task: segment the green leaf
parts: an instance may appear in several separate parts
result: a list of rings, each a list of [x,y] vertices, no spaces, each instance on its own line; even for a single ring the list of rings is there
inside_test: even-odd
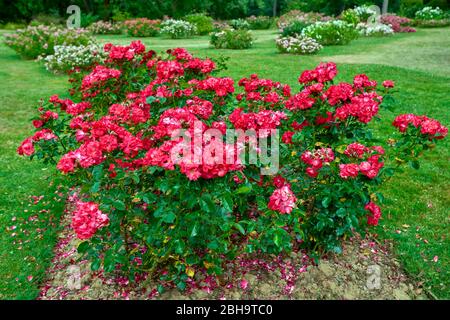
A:
[[[178,254],[183,254],[184,252],[185,246],[184,242],[180,241],[181,240],[176,240],[175,248],[175,252]]]
[[[216,211],[216,206],[211,197],[209,194],[204,194],[201,199],[200,204],[201,206],[203,211],[207,212],[212,213]]]
[[[94,168],[92,172],[92,176],[93,174],[94,181],[98,181],[101,180],[103,171],[103,165],[99,165],[95,167]]]
[[[325,197],[322,201],[322,204],[324,208],[328,208],[329,204],[330,204],[331,200],[329,197]]]
[[[379,202],[382,203],[384,202],[384,196],[379,192],[377,192],[376,195]]]
[[[393,168],[386,168],[384,171],[385,175],[388,177],[390,177],[394,175],[395,171]]]
[[[277,233],[275,233],[274,236],[273,240],[276,246],[279,248],[281,247],[281,238],[279,234]]]
[[[124,205],[123,201],[119,200],[114,200],[112,203],[113,206],[118,210],[124,211],[126,208],[125,203]]]
[[[420,168],[420,164],[419,161],[415,160],[411,160],[413,161],[409,161],[411,162],[409,163],[412,168],[418,170]]]
[[[167,100],[167,98],[163,97],[159,97],[158,99],[160,104],[164,104]]]
[[[86,252],[89,248],[89,242],[87,241],[83,241],[85,242],[82,242],[78,245],[77,249],[78,253],[80,253],[81,254]]]
[[[91,264],[91,269],[92,271],[96,271],[99,270],[101,264],[101,260],[99,259],[94,260]]]
[[[198,224],[194,224],[193,228],[192,229],[190,237],[194,237],[198,234],[197,225]]]
[[[145,203],[150,204],[152,204],[155,200],[156,202],[155,195],[151,193],[146,193],[148,194],[143,195],[142,199]]]
[[[106,272],[112,272],[115,268],[115,264],[114,257],[111,251],[109,251],[105,254],[104,263],[104,268]]]
[[[136,173],[132,175],[132,177],[133,181],[137,184],[139,184],[140,180],[140,178],[138,174]]]
[[[336,212],[336,214],[337,216],[342,218],[343,217],[346,215],[346,209],[344,208],[339,208]]]
[[[149,104],[153,103],[156,99],[157,100],[158,99],[154,96],[150,96],[146,98],[146,103]]]
[[[217,240],[213,240],[212,242],[208,243],[207,247],[212,250],[214,250],[218,249],[219,246]]]
[[[248,184],[250,185],[246,185],[242,186],[236,190],[236,194],[246,194],[251,192],[252,190],[252,185]]]
[[[186,283],[183,281],[181,281],[177,283],[177,287],[181,290],[184,291],[186,288]]]
[[[163,216],[165,209],[166,208],[164,204],[161,204],[154,212],[153,214],[155,218],[159,218],[159,217]]]
[[[226,195],[223,197],[222,204],[224,209],[228,212],[233,212],[233,201],[230,195]]]
[[[235,223],[234,225],[244,236],[245,234],[245,230],[239,223]]]
[[[176,218],[176,215],[172,212],[168,212],[170,213],[165,214],[163,217],[162,221],[168,223],[169,223],[169,224],[174,222]]]
[[[96,193],[99,192],[101,186],[101,182],[99,181],[97,182],[95,182],[92,186],[90,190],[92,193]]]
[[[316,225],[316,226],[319,231],[323,229],[325,225],[323,221],[319,221]]]

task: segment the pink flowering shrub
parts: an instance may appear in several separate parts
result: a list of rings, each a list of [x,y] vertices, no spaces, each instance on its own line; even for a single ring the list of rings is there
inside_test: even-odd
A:
[[[86,29],[65,29],[54,26],[48,26],[40,25],[38,26],[28,26],[27,28],[18,30],[14,33],[5,35],[4,39],[4,43],[9,47],[16,51],[18,54],[27,59],[34,59],[40,57],[45,57],[55,53],[54,46],[87,46],[94,40]]]
[[[159,20],[152,20],[145,18],[135,18],[137,19],[127,20],[123,24],[128,35],[134,37],[151,37],[155,36],[159,33],[161,21]]]
[[[419,155],[447,134],[447,129],[437,121],[424,116],[400,115],[392,123],[399,129],[398,136],[385,145],[375,144],[368,125],[385,105],[384,98],[394,86],[393,81],[385,81],[382,87],[365,75],[356,75],[351,83],[338,83],[334,81],[338,71],[335,63],[322,63],[313,70],[304,71],[299,78],[299,89],[252,74],[236,82],[232,78],[215,76],[217,69],[215,61],[193,57],[186,49],[176,48],[162,55],[147,50],[141,42],[136,41],[127,46],[105,45],[106,60],[86,71],[74,71],[70,99],[54,96],[40,106],[33,122],[37,132],[18,147],[18,154],[34,157],[56,166],[76,190],[72,226],[78,237],[83,240],[78,249],[92,260],[94,270],[102,264],[107,272],[120,268],[131,272],[144,270],[173,281],[182,289],[195,269],[215,275],[223,273],[227,261],[244,252],[263,255],[286,253],[301,247],[317,250],[340,250],[341,237],[377,224],[382,217],[382,197],[378,190],[383,181],[393,174],[397,158],[415,164]],[[271,145],[271,152],[279,154],[279,170],[270,174],[261,174],[269,164],[261,160],[250,162],[245,160],[245,149],[263,153],[260,142],[276,141],[279,135],[282,139],[277,149]],[[226,133],[228,129],[257,130],[254,136],[238,135],[231,141],[216,135]],[[192,149],[203,161],[178,156],[188,154]],[[191,141],[178,135],[182,131]]]
[[[121,23],[114,23],[107,21],[98,21],[93,23],[87,28],[87,29],[94,34],[98,35],[99,34],[105,34],[115,35],[120,34],[122,33],[122,29],[123,27]]]
[[[408,18],[404,17],[402,17],[392,14],[385,14],[380,17],[380,21],[381,23],[386,25],[390,25],[395,33],[404,32],[416,32],[416,30],[409,26],[412,24],[412,20]]]

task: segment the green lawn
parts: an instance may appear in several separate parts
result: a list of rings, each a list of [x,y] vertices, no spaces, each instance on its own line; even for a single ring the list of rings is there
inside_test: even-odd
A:
[[[382,121],[373,124],[374,128],[383,138],[396,131],[390,124],[396,114],[409,112],[428,115],[439,120],[446,126],[450,125],[449,109],[450,105],[450,45],[449,28],[441,29],[422,29],[414,34],[402,34],[387,38],[361,38],[346,46],[327,47],[317,56],[295,56],[278,54],[274,43],[275,31],[256,32],[255,48],[238,51],[209,49],[207,36],[184,40],[172,40],[157,38],[141,39],[150,48],[159,51],[174,47],[185,47],[199,56],[217,57],[221,55],[229,56],[228,69],[222,73],[237,79],[254,73],[296,86],[298,76],[303,70],[314,67],[321,61],[337,61],[339,71],[338,80],[350,81],[353,75],[361,72],[379,81],[386,79],[395,79],[398,91],[396,95],[397,104],[393,112],[382,110]],[[450,204],[449,143],[447,138],[434,150],[424,155],[421,168],[417,170],[407,169],[401,174],[394,177],[384,189],[387,200],[383,208],[384,214],[381,226],[376,230],[382,237],[395,240],[397,253],[406,271],[417,281],[423,281],[425,288],[439,298],[450,298],[450,253],[450,224],[448,211]],[[53,171],[43,171],[43,167],[35,162],[31,163],[15,155],[15,149],[24,137],[31,132],[31,126],[28,122],[39,98],[55,93],[64,93],[66,86],[66,77],[49,75],[38,63],[20,60],[13,51],[0,44],[0,51],[0,97],[2,104],[0,111],[0,223],[3,230],[12,225],[11,218],[28,214],[23,212],[29,194],[45,194],[49,197],[54,190],[43,177],[50,175]],[[0,239],[0,298],[35,298],[38,284],[51,257],[51,251],[54,241],[54,232],[48,230],[41,241],[34,240],[20,251],[13,245],[10,231],[3,231]],[[99,36],[99,41],[125,45],[132,39],[124,36]],[[52,212],[57,216],[61,209],[60,203]],[[32,282],[25,279],[30,274],[34,276]],[[433,262],[434,256],[438,256],[438,262]],[[30,256],[35,258],[34,263],[29,260]]]
[[[1,229],[0,238],[0,298],[34,299],[38,292],[38,285],[52,257],[52,252],[56,237],[55,227],[45,229],[51,222],[55,222],[62,212],[62,203],[50,201],[56,186],[49,186],[48,176],[55,172],[47,169],[37,161],[31,162],[17,156],[15,151],[19,143],[32,132],[32,126],[29,120],[34,114],[40,98],[56,93],[64,93],[66,84],[66,78],[53,76],[35,62],[22,60],[13,51],[0,44],[0,99],[1,103],[0,118],[0,222]],[[28,197],[32,195],[46,195],[40,204],[36,206],[29,206]],[[35,214],[39,214],[37,221],[22,222]],[[38,213],[43,209],[50,209],[49,213],[44,212]],[[14,226],[18,227],[14,230],[6,230]],[[31,280],[26,278],[33,275]]]

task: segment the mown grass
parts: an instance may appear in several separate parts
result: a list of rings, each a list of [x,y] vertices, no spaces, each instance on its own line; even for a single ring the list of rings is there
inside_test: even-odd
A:
[[[55,93],[63,93],[66,85],[66,78],[52,76],[44,69],[34,62],[21,60],[13,51],[7,48],[2,44],[0,48],[0,99],[1,103],[0,116],[0,238],[0,298],[34,299],[38,293],[38,286],[43,277],[52,257],[52,252],[56,237],[56,228],[46,228],[56,221],[63,210],[63,204],[52,200],[57,184],[50,186],[49,176],[53,174],[54,170],[49,169],[35,161],[31,162],[19,157],[15,151],[19,143],[33,131],[29,120],[34,114],[40,98]],[[46,195],[39,205],[30,205],[28,197],[33,195]],[[28,218],[37,214],[38,220],[28,222]],[[16,230],[7,230],[15,226]],[[51,211],[38,212],[43,209]]]
[[[390,124],[397,113],[412,113],[425,114],[438,119],[445,125],[450,126],[449,108],[450,104],[450,38],[447,29],[423,29],[414,34],[402,34],[387,38],[361,38],[346,46],[327,47],[317,56],[295,56],[278,54],[273,41],[275,34],[273,30],[257,32],[255,44],[252,49],[236,51],[228,50],[217,50],[209,47],[207,37],[182,40],[171,40],[159,38],[140,39],[150,48],[159,51],[175,47],[185,47],[199,56],[217,57],[223,55],[230,57],[227,70],[222,73],[235,79],[254,73],[297,87],[297,76],[304,70],[315,67],[320,61],[336,61],[339,69],[338,80],[349,81],[355,74],[364,73],[377,80],[391,79],[396,81],[396,105],[393,111],[381,110],[382,120],[373,124],[374,129],[384,140],[395,131]],[[424,155],[421,168],[417,171],[407,167],[403,173],[396,176],[383,188],[386,198],[381,226],[375,230],[382,238],[394,239],[396,251],[406,271],[416,280],[424,283],[425,288],[439,298],[450,298],[449,238],[450,224],[448,212],[450,205],[449,143],[447,138],[434,150]],[[0,49],[0,79],[3,85],[0,92],[3,107],[0,111],[0,140],[2,151],[0,155],[1,168],[0,175],[0,222],[2,227],[8,226],[11,216],[22,210],[27,195],[46,190],[47,182],[41,179],[43,166],[18,158],[15,154],[15,148],[32,128],[27,121],[38,99],[54,93],[63,93],[66,86],[64,77],[56,77],[48,74],[36,63],[20,60],[13,52],[2,45]],[[16,255],[9,234],[1,236],[0,287],[0,297],[33,297],[38,282],[29,283],[19,288],[13,280],[14,274],[26,274],[23,259],[24,252]],[[40,266],[45,266],[49,259],[48,248],[51,248],[54,239],[50,235],[47,246],[38,244],[27,254],[36,256]],[[125,36],[100,36],[99,41],[125,45],[133,39]],[[36,274],[41,274],[44,267],[39,267]],[[436,255],[439,261],[432,261]]]

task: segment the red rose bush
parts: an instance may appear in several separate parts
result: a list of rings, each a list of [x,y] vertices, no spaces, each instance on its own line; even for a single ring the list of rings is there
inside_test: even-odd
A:
[[[447,129],[436,120],[416,115],[400,115],[392,122],[399,130],[398,136],[382,146],[374,139],[368,126],[378,115],[395,83],[386,80],[381,88],[365,75],[356,75],[352,83],[336,83],[337,67],[332,63],[322,63],[313,70],[304,71],[299,78],[299,88],[251,75],[236,82],[230,78],[217,76],[218,69],[214,60],[197,58],[179,47],[159,56],[136,40],[128,46],[105,45],[106,60],[87,69],[76,69],[71,72],[70,99],[54,96],[39,106],[37,116],[32,120],[37,132],[19,146],[18,153],[55,165],[68,181],[74,203],[72,226],[81,242],[77,250],[91,259],[94,270],[102,264],[106,271],[123,270],[131,273],[145,271],[173,281],[182,289],[196,269],[215,275],[223,274],[227,262],[242,253],[262,255],[283,254],[302,248],[318,251],[330,250],[339,251],[341,238],[376,224],[382,218],[380,186],[385,179],[393,174],[396,163],[416,163],[419,155],[447,135]]]

